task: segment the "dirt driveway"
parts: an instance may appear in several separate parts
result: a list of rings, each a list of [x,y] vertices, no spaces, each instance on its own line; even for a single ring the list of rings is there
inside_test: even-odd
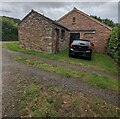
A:
[[[30,57],[24,54],[11,51],[4,49],[3,48],[2,55],[3,53],[2,58],[2,86],[3,90],[2,101],[2,114],[3,116],[14,117],[19,116],[18,106],[18,96],[16,92],[16,87],[17,81],[21,79],[32,80],[37,80],[42,84],[46,86],[58,86],[71,90],[77,90],[82,92],[85,93],[98,96],[99,98],[103,99],[108,102],[109,102],[114,105],[117,105],[118,103],[118,94],[115,92],[111,92],[113,91],[98,88],[85,83],[79,80],[71,78],[67,78],[63,76],[58,75],[54,73],[46,72],[41,70],[27,65],[22,63],[16,62],[14,58],[20,56]],[[51,59],[50,61],[52,62]],[[61,65],[63,65],[62,63]],[[48,63],[48,60],[47,61]]]

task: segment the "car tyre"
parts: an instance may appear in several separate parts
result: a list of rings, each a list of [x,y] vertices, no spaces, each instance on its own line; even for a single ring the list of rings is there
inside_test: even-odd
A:
[[[90,57],[89,55],[88,60],[91,60],[91,56]]]
[[[69,57],[73,57],[70,53],[69,56]]]

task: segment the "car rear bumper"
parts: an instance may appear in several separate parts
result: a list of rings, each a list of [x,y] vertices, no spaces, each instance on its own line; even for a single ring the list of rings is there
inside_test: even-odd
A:
[[[69,55],[74,56],[82,56],[87,58],[91,57],[92,51],[76,51],[72,49],[69,49]]]

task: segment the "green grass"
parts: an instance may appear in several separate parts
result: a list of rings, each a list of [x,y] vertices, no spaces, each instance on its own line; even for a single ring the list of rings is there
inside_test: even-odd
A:
[[[49,58],[55,60],[57,60],[65,62],[72,64],[80,65],[92,68],[101,70],[107,72],[114,73],[112,74],[117,74],[118,70],[117,64],[116,63],[113,59],[106,55],[105,54],[93,53],[93,56],[91,61],[86,60],[82,59],[70,58],[68,56],[68,50],[62,51],[55,54],[56,53],[52,54],[47,54],[41,53],[37,51],[30,50],[26,50],[19,47],[19,43],[17,42],[10,42],[8,43],[4,43],[3,46],[4,47],[10,50],[23,53],[25,54],[34,55],[45,58]]]
[[[118,81],[116,79],[110,78],[100,75],[88,73],[84,71],[74,71],[71,69],[66,68],[58,66],[45,63],[39,60],[38,62],[38,60],[34,60],[22,57],[18,57],[17,59],[16,57],[16,61],[22,62],[33,66],[41,69],[47,71],[56,73],[64,76],[69,77],[77,78],[86,82],[92,85],[97,86],[104,89],[108,89],[117,91],[118,89]]]
[[[108,117],[118,117],[118,114],[119,108],[115,107],[108,103],[94,96],[84,94],[80,92],[76,91],[70,91],[57,87],[45,87],[36,81],[35,80],[33,81],[32,79],[32,82],[24,79],[25,80],[21,81],[22,79],[18,82],[17,88],[18,96],[19,94],[18,101],[19,115],[22,117],[65,117]],[[22,88],[25,87],[27,88]]]

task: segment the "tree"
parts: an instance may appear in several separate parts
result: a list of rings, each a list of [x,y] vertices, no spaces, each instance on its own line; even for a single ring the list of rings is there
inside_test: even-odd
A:
[[[18,24],[20,21],[20,20],[12,18],[6,17],[2,17],[1,15],[0,20],[0,21],[2,25],[2,40],[5,41],[14,41],[18,40]]]
[[[111,20],[107,18],[106,19],[102,19],[102,18],[96,16],[90,15],[90,17],[92,17],[101,22],[113,28],[114,26],[115,28],[115,23]]]

